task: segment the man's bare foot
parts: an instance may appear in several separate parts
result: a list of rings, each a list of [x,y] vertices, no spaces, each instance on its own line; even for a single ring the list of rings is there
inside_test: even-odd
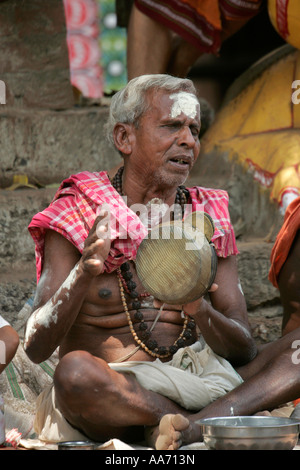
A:
[[[156,440],[155,445],[156,450],[176,450],[184,444],[195,442],[202,440],[200,428],[197,424],[190,422],[187,418],[180,414],[166,414],[161,420],[159,426],[159,431],[158,436]]]
[[[149,426],[145,427],[144,434],[144,438],[148,446],[154,448],[155,450],[156,441],[159,435],[159,427],[158,425],[156,426]]]
[[[262,412],[258,412],[253,415],[255,416],[272,416],[272,414],[268,411],[260,411]]]

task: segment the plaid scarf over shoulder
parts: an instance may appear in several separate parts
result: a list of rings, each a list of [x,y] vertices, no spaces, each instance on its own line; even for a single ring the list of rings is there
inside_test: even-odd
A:
[[[94,222],[100,208],[109,207],[112,224],[110,235],[112,241],[110,251],[103,270],[110,273],[127,260],[135,259],[139,245],[148,232],[146,228],[134,211],[127,207],[124,200],[114,188],[111,183],[106,172],[93,173],[87,172],[82,172],[71,176],[62,182],[51,203],[46,209],[34,216],[28,228],[35,243],[37,282],[39,281],[43,265],[44,241],[46,230],[54,230],[62,235],[69,241],[82,253],[85,241]],[[215,232],[212,239],[218,256],[225,257],[238,253],[233,229],[228,210],[228,196],[226,191],[197,187],[189,188],[191,210],[201,210],[207,212],[215,222]]]

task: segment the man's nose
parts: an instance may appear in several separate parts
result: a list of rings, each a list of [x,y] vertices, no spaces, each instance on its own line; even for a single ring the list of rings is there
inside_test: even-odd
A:
[[[178,144],[181,145],[185,145],[189,147],[194,147],[198,139],[193,134],[191,130],[187,125],[180,130],[178,141]]]

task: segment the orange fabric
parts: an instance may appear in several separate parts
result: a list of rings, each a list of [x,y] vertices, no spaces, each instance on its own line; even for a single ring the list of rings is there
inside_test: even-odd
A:
[[[244,5],[239,2],[235,0],[231,1],[223,0],[181,0],[182,2],[187,4],[195,10],[199,14],[206,19],[209,24],[220,30],[222,29],[221,14],[221,10],[223,15],[226,19],[231,20],[240,19],[239,15],[243,10],[248,8],[248,12],[251,17],[251,9],[253,9],[253,13],[259,9],[262,0],[251,0],[247,2],[243,2]]]
[[[220,50],[221,44],[222,18],[238,21],[246,22],[260,11],[263,0],[135,0],[135,6],[143,13],[164,26],[173,31],[181,37],[187,42],[198,48],[200,52],[217,54]]]
[[[219,5],[219,0],[203,0],[199,2],[199,0],[182,0],[183,3],[187,3],[189,5],[193,8],[211,24],[217,29],[221,29],[222,25],[221,24],[221,19]]]
[[[293,401],[294,407],[295,407],[300,403],[300,399],[297,399]]]
[[[269,272],[269,279],[274,286],[278,288],[278,284],[277,282],[278,276],[283,265],[287,258],[294,239],[298,230],[300,229],[300,196],[293,201],[289,205],[286,210],[283,224],[276,238],[271,254],[271,268]]]

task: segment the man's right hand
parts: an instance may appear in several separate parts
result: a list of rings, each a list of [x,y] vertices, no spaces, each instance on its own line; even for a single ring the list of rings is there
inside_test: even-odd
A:
[[[84,271],[87,272],[93,276],[97,276],[103,272],[104,263],[107,258],[110,249],[111,243],[107,222],[107,213],[103,214],[105,215],[101,215],[96,218],[92,228],[91,229],[88,236],[85,241],[81,259],[79,263]]]

